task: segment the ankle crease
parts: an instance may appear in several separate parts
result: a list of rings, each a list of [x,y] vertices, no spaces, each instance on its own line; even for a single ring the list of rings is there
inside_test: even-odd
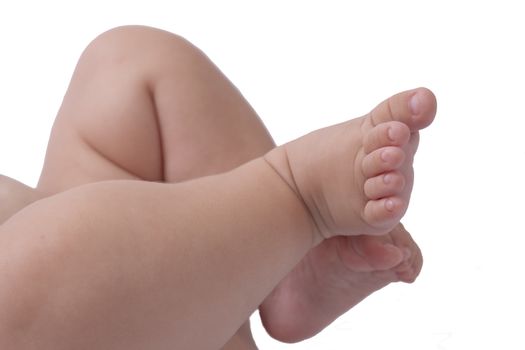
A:
[[[312,213],[305,201],[297,186],[289,161],[288,155],[286,149],[282,147],[282,155],[284,158],[284,165],[286,168],[284,171],[288,174],[283,174],[281,169],[272,162],[267,156],[270,152],[262,157],[266,163],[281,179],[294,194],[301,204],[306,212],[309,219],[314,229],[312,240],[312,247],[316,246],[319,242],[325,239]]]

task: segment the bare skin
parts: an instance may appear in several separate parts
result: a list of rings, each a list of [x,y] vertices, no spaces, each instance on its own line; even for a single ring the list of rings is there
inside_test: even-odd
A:
[[[328,270],[334,272],[330,274],[323,273],[329,278],[335,280],[335,277],[346,277],[348,281],[364,280],[371,281],[370,283],[362,283],[353,293],[351,288],[338,286],[331,290],[319,288],[317,295],[328,295],[327,292],[341,291],[339,296],[326,304],[327,308],[321,312],[323,315],[322,321],[315,325],[307,324],[303,325],[299,324],[287,334],[281,335],[275,333],[271,335],[275,335],[284,339],[301,338],[310,336],[320,328],[323,328],[327,323],[329,319],[344,312],[361,298],[388,283],[397,279],[408,281],[412,280],[417,274],[421,265],[421,259],[417,259],[420,255],[419,251],[413,242],[409,239],[410,237],[407,232],[399,229],[394,231],[388,236],[384,236],[373,238],[356,237],[345,239],[339,237],[327,240],[312,251],[280,285],[272,295],[265,303],[267,308],[265,324],[271,331],[272,327],[272,323],[278,324],[283,322],[283,318],[279,318],[279,313],[271,310],[272,303],[282,305],[283,301],[293,309],[294,305],[290,303],[286,303],[286,298],[281,296],[286,295],[286,291],[306,291],[305,286],[308,286],[308,293],[299,294],[304,296],[305,300],[313,295],[312,290],[315,295],[319,282],[317,276],[322,275],[318,272]],[[68,139],[68,131],[67,127],[78,122],[77,128],[72,128],[76,133],[80,130],[91,130],[88,128],[80,128],[80,126],[85,126],[82,118],[76,119],[66,116],[71,115],[75,117],[80,114],[81,108],[77,107],[79,102],[73,95],[71,104],[68,104],[67,97],[54,129],[54,138],[52,138],[48,152],[48,159],[46,160],[47,172],[47,176],[45,167],[40,188],[50,194],[73,187],[80,184],[108,178],[130,178],[129,168],[135,169],[130,173],[139,178],[144,178],[159,181],[153,170],[158,169],[174,169],[173,172],[164,170],[165,174],[173,173],[172,177],[174,181],[199,176],[199,166],[190,164],[186,167],[181,165],[181,155],[183,160],[200,159],[203,157],[197,157],[193,154],[186,154],[186,151],[179,152],[176,157],[167,156],[165,152],[158,156],[150,156],[155,153],[154,148],[159,146],[160,141],[146,143],[137,147],[138,153],[133,151],[129,151],[131,156],[118,158],[118,156],[126,153],[119,154],[118,150],[125,150],[134,147],[127,142],[123,144],[129,146],[123,146],[116,142],[115,144],[109,143],[103,138],[100,140],[90,138],[90,135],[81,135],[81,141],[85,141],[90,147],[86,147],[91,151],[83,153],[78,149],[86,150],[85,144],[81,143],[76,140]],[[273,144],[264,129],[259,126],[257,130],[263,130],[264,132],[258,132],[260,141],[253,143],[254,147],[248,147],[249,154],[246,153],[246,142],[244,141],[241,148],[238,144],[226,145],[227,152],[221,153],[211,159],[217,159],[217,164],[222,164],[215,169],[210,166],[210,162],[202,163],[201,169],[202,174],[211,174],[227,170],[251,158],[266,152]],[[372,180],[367,180],[368,184],[363,186],[363,191],[375,201],[379,199],[383,200],[386,192],[388,198],[401,202],[396,202],[401,206],[390,218],[394,223],[405,209],[403,201],[408,202],[407,194],[409,191],[405,185],[403,190],[400,190],[399,182],[394,181],[394,187],[383,188]],[[283,178],[287,178],[287,168],[280,163],[282,152],[275,151],[267,157],[272,164],[279,172]],[[396,140],[400,143],[393,146],[402,150],[409,160],[416,148],[411,148],[409,140],[405,142],[402,137]],[[381,170],[381,173],[392,171],[399,172],[405,180],[402,182],[408,182],[410,188],[411,178],[410,167],[407,168],[388,165],[396,169],[385,170]],[[343,269],[339,269],[333,263],[333,257],[338,255],[328,254],[335,249],[340,251],[340,256],[348,258],[341,260],[350,268]],[[365,132],[368,138],[375,139],[372,132],[365,130],[362,134],[354,137],[361,138],[361,143],[373,150],[378,149],[373,141],[367,142],[362,141]],[[203,139],[213,139],[213,133],[217,133],[216,126],[212,123],[208,123],[210,134],[200,131],[204,135]],[[228,161],[227,154],[231,154],[229,147],[241,149],[244,153],[234,155],[233,160]],[[115,171],[110,167],[105,167],[101,166],[104,160],[116,159],[119,161],[113,161]],[[408,132],[412,135],[407,139],[412,139],[418,127],[409,123],[401,122],[409,128],[413,127],[415,129]],[[147,145],[151,145],[150,150],[145,157],[140,158],[140,149],[147,149]],[[316,312],[319,305],[312,304],[312,316],[319,316]],[[188,153],[195,149],[204,149],[191,144],[187,148],[189,149]],[[164,159],[164,163],[157,166],[150,164],[160,159]],[[68,105],[73,105],[79,109],[73,113],[68,109]],[[304,161],[300,161],[300,157],[295,157],[300,167],[304,166]],[[305,269],[300,269],[301,264],[313,268],[309,271]],[[130,123],[131,127],[126,129],[137,130],[143,130],[148,128],[135,128]],[[75,83],[74,80],[67,95],[72,95],[73,87]],[[244,326],[242,334],[249,333],[249,327]],[[380,276],[375,271],[377,270],[388,270]],[[251,109],[241,104],[245,114]],[[118,134],[112,134],[110,139],[118,140]],[[144,138],[130,137],[135,141],[144,139],[149,140],[150,138]],[[385,246],[381,242],[390,241],[394,244]],[[372,156],[369,156],[370,163],[377,165]],[[301,170],[293,170],[299,175],[305,172]],[[73,158],[75,162],[84,161],[84,164],[73,164]],[[246,127],[244,131],[253,129],[253,125],[257,125],[252,123],[252,127]],[[104,157],[95,158],[96,153],[100,153]],[[240,107],[234,104],[233,110],[238,110]],[[363,165],[363,169],[371,171],[370,168]],[[390,222],[385,224],[385,229],[389,228]],[[354,261],[360,261],[357,269]],[[170,149],[175,147],[169,146],[160,149]],[[378,232],[377,228],[373,226],[374,233]],[[349,292],[355,294],[350,298],[348,292]],[[59,147],[68,144],[69,148]],[[411,253],[402,254],[407,251],[405,246]],[[95,133],[99,139],[101,133]],[[169,166],[169,164],[177,164],[177,167],[173,166]],[[381,135],[381,131],[376,130],[378,135]],[[368,265],[367,269],[363,270],[364,265]],[[288,158],[293,161],[294,155]],[[92,174],[105,174],[105,176],[95,175]],[[174,140],[180,140],[180,138],[173,137]],[[176,125],[181,125],[179,119]],[[159,180],[169,181],[170,179],[161,179]],[[361,250],[353,248],[360,246]],[[230,130],[235,134],[237,130]],[[363,179],[356,179],[357,183]],[[177,161],[173,160],[169,160],[175,157]],[[245,346],[253,346],[253,344],[248,344]],[[375,281],[373,276],[378,276]],[[160,133],[166,133],[164,129]],[[166,142],[165,140],[170,138],[166,138],[161,142]],[[368,156],[374,152],[368,152]],[[367,162],[357,161],[363,164]],[[157,171],[160,175],[163,171]],[[371,175],[366,178],[374,178]],[[131,162],[126,163],[127,160],[131,160]],[[367,172],[368,175],[374,172]],[[354,250],[349,249],[350,245]],[[293,148],[288,145],[288,149]],[[93,148],[97,151],[93,153]],[[71,152],[68,157],[67,152]],[[351,298],[353,302],[348,302]],[[263,307],[261,310],[265,314]],[[65,173],[68,177],[64,178]],[[231,342],[234,343],[235,337]],[[244,125],[250,125],[250,122]],[[75,174],[78,169],[79,173]],[[78,75],[82,75],[81,71]],[[81,92],[85,95],[85,91]],[[154,136],[158,137],[158,133]],[[225,137],[227,140],[231,138]],[[408,177],[409,181],[405,181]],[[366,223],[370,226],[370,222]],[[358,229],[364,228],[360,226]],[[299,278],[291,276],[299,276]],[[365,284],[368,286],[363,288]],[[428,104],[428,101],[423,102]],[[108,125],[105,125],[106,130]],[[114,157],[117,153],[117,158]],[[316,222],[317,226],[320,223]],[[386,145],[382,145],[380,148]],[[391,277],[395,275],[395,278]],[[89,171],[83,170],[88,169]]]
[[[7,220],[10,217],[23,208],[42,197],[36,190],[17,181],[6,176],[0,175],[0,224]]]
[[[392,282],[401,281],[410,283],[416,278],[422,265],[422,256],[417,246],[403,227],[399,225],[388,235],[380,238],[367,236],[351,237],[339,237],[328,240],[311,250],[298,266],[284,279],[259,308],[265,325],[274,337],[282,341],[298,341],[312,336],[338,316],[351,308],[374,291],[378,290]],[[2,176],[0,180],[2,191],[2,214],[0,218],[0,224],[32,202],[43,197],[33,189],[15,180]],[[223,348],[225,350],[248,350],[256,347],[247,321]],[[404,247],[404,255],[401,262],[397,249]],[[273,322],[267,322],[273,316]]]
[[[305,202],[321,231],[325,231],[327,239],[311,251],[308,255],[265,301],[260,308],[263,323],[270,334],[281,341],[294,342],[313,336],[350,308],[375,291],[394,281],[413,282],[422,268],[422,253],[401,224],[382,237],[360,236],[331,236],[335,234],[348,234],[347,230],[339,228],[334,222],[362,223],[355,232],[383,232],[376,220],[388,226],[404,213],[413,184],[412,162],[419,140],[418,130],[427,126],[433,119],[436,110],[435,97],[427,90],[418,90],[415,101],[402,104],[396,99],[407,100],[407,95],[415,92],[402,93],[382,103],[367,116],[339,125],[318,131],[305,137],[305,142],[312,142],[310,147],[319,154],[317,158],[331,160],[324,156],[327,152],[319,138],[335,140],[340,137],[355,145],[342,147],[343,152],[347,149],[357,150],[346,159],[354,159],[358,163],[345,171],[353,176],[332,181],[318,181],[324,187],[318,190],[323,196],[302,195],[300,188],[303,182],[311,181],[311,177],[330,177],[329,173],[345,167],[346,163],[322,166],[326,173],[314,170],[315,165],[303,160],[298,176],[293,174],[296,165],[290,160],[290,171],[280,174]],[[347,198],[361,198],[348,201],[349,206],[330,209],[331,200],[326,198],[328,193],[338,197],[346,182],[365,184],[359,193],[346,193]],[[289,157],[300,159],[305,153],[300,152],[298,144],[291,144],[287,151]],[[382,154],[393,155],[385,161],[381,158]],[[361,200],[357,210],[351,207]],[[280,162],[282,169],[287,168]],[[301,168],[309,166],[313,169]]]

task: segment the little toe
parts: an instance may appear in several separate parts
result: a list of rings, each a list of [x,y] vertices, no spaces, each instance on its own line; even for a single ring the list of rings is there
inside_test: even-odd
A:
[[[365,177],[369,178],[391,171],[398,169],[403,164],[406,157],[404,151],[400,147],[388,146],[376,150],[365,156],[362,162],[362,170]]]
[[[406,211],[407,207],[406,201],[401,198],[393,196],[376,200],[372,200],[368,201],[364,208],[363,215],[364,220],[370,225],[375,227],[378,229],[382,229],[389,230],[399,221]],[[377,234],[383,234],[387,232],[381,231]]]
[[[371,130],[366,136],[363,143],[365,153],[368,154],[379,148],[387,146],[403,146],[408,143],[411,138],[411,132],[407,125],[396,121],[391,122],[382,123]]]
[[[375,126],[390,121],[396,120],[405,124],[409,127],[411,131],[416,131],[424,128],[430,125],[434,119],[437,107],[436,99],[433,93],[429,90],[425,88],[420,88],[399,93],[382,102],[369,113],[371,123]]]
[[[398,194],[402,192],[405,186],[405,178],[401,173],[397,171],[393,171],[385,174],[370,178],[366,181],[364,187],[365,195],[370,199],[374,200],[393,196]]]

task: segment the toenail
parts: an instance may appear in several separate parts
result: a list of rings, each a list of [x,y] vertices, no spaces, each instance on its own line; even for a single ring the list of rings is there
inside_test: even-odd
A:
[[[385,201],[385,206],[388,211],[393,211],[394,209],[394,202],[391,200],[389,199]]]
[[[411,111],[413,115],[418,115],[420,111],[420,101],[419,94],[416,92],[412,97],[409,103]]]
[[[394,131],[392,127],[389,127],[387,132],[389,140],[393,142],[394,140],[395,142],[395,135]]]
[[[392,175],[390,174],[386,174],[385,176],[384,174],[383,180],[385,184],[387,184],[391,183],[392,179]]]
[[[383,151],[382,151],[380,156],[383,161],[387,162],[389,159],[390,158],[389,153],[389,152],[385,150]]]

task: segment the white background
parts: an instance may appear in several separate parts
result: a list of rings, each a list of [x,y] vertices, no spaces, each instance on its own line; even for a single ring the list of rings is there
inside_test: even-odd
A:
[[[146,24],[181,34],[203,49],[232,80],[259,113],[279,144],[310,130],[361,115],[394,92],[418,86],[429,86],[438,97],[439,107],[435,125],[424,131],[416,165],[416,182],[411,207],[403,222],[419,243],[426,257],[423,273],[414,285],[393,285],[372,296],[313,339],[294,345],[281,344],[269,339],[254,316],[254,330],[260,349],[525,349],[523,334],[525,309],[523,222],[525,144],[523,137],[525,98],[525,14],[518,1],[246,1],[68,1],[1,1],[0,7],[0,172],[35,186],[43,160],[49,132],[79,54],[92,38],[108,29],[123,24]]]

